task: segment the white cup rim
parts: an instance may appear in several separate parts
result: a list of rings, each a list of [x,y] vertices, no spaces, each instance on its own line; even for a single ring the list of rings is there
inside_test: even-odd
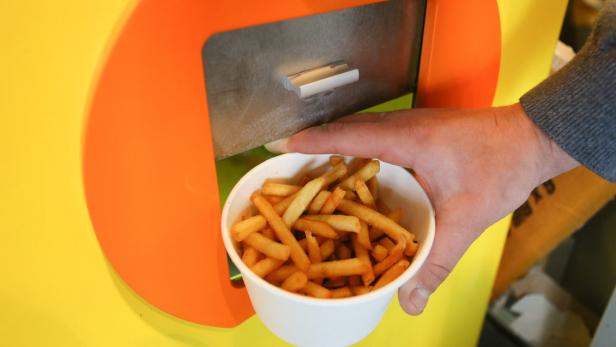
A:
[[[305,156],[329,156],[332,154],[327,154],[309,155],[297,153],[287,153],[269,159],[254,167],[239,180],[229,194],[222,211],[221,220],[221,232],[226,251],[235,265],[240,270],[242,277],[247,276],[253,281],[259,283],[264,287],[281,296],[294,301],[326,306],[343,306],[354,305],[369,301],[390,293],[396,290],[404,283],[417,273],[429,255],[434,240],[435,228],[435,216],[432,204],[428,204],[429,220],[428,230],[425,239],[420,245],[419,249],[409,267],[399,276],[395,280],[380,288],[369,293],[345,298],[323,299],[305,296],[284,290],[270,283],[258,276],[249,268],[245,265],[234,246],[233,242],[230,235],[230,227],[227,222],[230,206],[235,196],[245,181],[249,179],[251,175],[274,163],[278,160],[284,160],[292,156],[300,155]],[[399,168],[405,171],[409,178],[419,184],[415,178],[407,171],[400,167]],[[430,201],[428,196],[422,186],[422,191],[426,198]]]

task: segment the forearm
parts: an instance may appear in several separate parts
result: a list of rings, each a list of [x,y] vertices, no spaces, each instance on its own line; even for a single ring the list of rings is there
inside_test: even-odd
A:
[[[520,102],[528,116],[547,136],[556,146],[551,145],[553,154],[562,157],[561,149],[582,164],[611,181],[616,181],[616,1],[608,1],[593,33],[582,50],[568,65],[522,97]],[[551,172],[558,173],[557,164]]]

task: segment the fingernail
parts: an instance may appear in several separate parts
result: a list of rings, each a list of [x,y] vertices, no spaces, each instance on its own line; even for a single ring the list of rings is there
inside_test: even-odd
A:
[[[415,288],[411,293],[409,297],[410,303],[415,307],[414,314],[418,314],[423,311],[430,295],[430,291],[424,288]]]
[[[282,139],[276,140],[269,143],[265,144],[265,148],[269,151],[273,153],[284,153],[289,152],[288,147],[287,149],[288,138],[284,138]]]

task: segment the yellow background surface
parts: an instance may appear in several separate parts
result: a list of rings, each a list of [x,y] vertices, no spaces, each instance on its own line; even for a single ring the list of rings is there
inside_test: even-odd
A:
[[[112,271],[100,249],[88,217],[83,191],[80,162],[83,124],[90,94],[108,47],[134,4],[133,0],[46,1],[0,1],[0,344],[10,346],[269,346],[281,343],[263,327],[258,318],[253,317],[235,329],[222,329],[198,326],[162,313],[135,296]],[[425,313],[419,317],[407,317],[393,301],[381,325],[361,345],[471,346],[476,344],[509,221],[504,220],[486,232],[473,246],[445,283],[433,297]],[[503,56],[495,104],[513,103],[524,92],[546,76],[566,4],[564,0],[500,0],[503,40]]]

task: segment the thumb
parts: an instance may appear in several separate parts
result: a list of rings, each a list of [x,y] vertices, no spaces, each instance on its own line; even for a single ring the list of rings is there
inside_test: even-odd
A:
[[[390,140],[391,136],[387,136],[387,124],[369,121],[365,115],[355,115],[349,117],[345,117],[344,120],[306,129],[288,138],[275,141],[266,145],[267,149],[273,152],[297,152],[309,154],[333,153],[345,155],[368,158],[379,158],[387,161],[387,151],[390,147]]]
[[[440,286],[452,270],[467,248],[471,241],[464,236],[467,233],[461,233],[445,228],[437,229],[433,247],[426,261],[415,277],[405,284],[399,289],[398,296],[400,305],[408,314],[417,315],[423,311],[431,294]]]

